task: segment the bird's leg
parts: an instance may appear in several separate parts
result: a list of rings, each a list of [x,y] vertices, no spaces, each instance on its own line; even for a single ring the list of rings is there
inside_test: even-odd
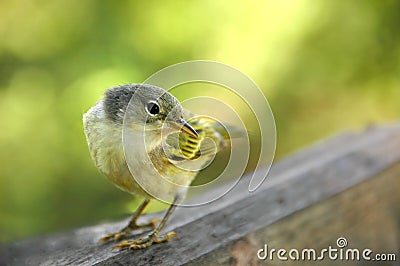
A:
[[[138,207],[135,213],[130,221],[128,225],[118,232],[114,233],[108,234],[100,239],[99,242],[100,243],[106,242],[110,239],[114,239],[115,241],[119,240],[129,234],[131,231],[142,228],[149,228],[147,227],[155,228],[157,223],[159,222],[159,219],[154,219],[147,224],[141,225],[137,225],[137,220],[143,212],[145,208],[146,208],[150,201],[150,199],[145,199],[143,203]]]
[[[128,248],[132,250],[133,249],[141,249],[146,248],[150,246],[155,243],[159,243],[168,242],[173,237],[177,237],[177,234],[174,232],[170,232],[163,235],[160,235],[160,231],[162,230],[172,213],[175,209],[177,200],[175,198],[175,200],[171,206],[170,206],[165,215],[160,223],[157,228],[156,228],[145,237],[136,239],[134,240],[129,240],[123,241],[117,245],[114,246],[113,249],[117,248],[121,249],[125,249]]]

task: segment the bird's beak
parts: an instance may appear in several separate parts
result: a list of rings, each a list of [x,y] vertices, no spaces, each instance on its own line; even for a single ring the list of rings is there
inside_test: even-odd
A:
[[[180,119],[178,123],[182,125],[181,130],[182,131],[196,138],[197,139],[199,135],[198,134],[193,128],[192,126],[187,123],[184,119]]]

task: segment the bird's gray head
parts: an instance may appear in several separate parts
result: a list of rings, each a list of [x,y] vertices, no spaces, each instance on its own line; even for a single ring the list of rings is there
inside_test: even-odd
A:
[[[127,84],[125,85],[113,87],[106,91],[104,99],[104,107],[107,118],[111,120],[114,123],[122,125],[124,120],[127,119],[133,123],[145,123],[149,126],[154,127],[161,127],[164,122],[171,122],[181,126],[183,130],[192,135],[198,135],[183,119],[183,109],[179,101],[172,95],[163,89],[159,87],[147,84]]]

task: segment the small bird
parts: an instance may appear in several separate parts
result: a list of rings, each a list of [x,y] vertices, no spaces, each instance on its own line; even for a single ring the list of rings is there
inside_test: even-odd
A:
[[[179,101],[172,95],[160,87],[147,84],[128,84],[108,89],[103,96],[88,112],[83,115],[83,125],[91,157],[99,171],[107,177],[117,187],[131,194],[143,197],[144,201],[137,209],[127,226],[118,232],[109,234],[101,238],[99,242],[105,242],[111,239],[116,241],[127,236],[135,229],[150,227],[154,229],[146,237],[123,241],[112,248],[123,249],[139,249],[146,248],[155,243],[167,242],[173,237],[177,236],[175,232],[160,234],[164,226],[178,204],[185,198],[186,189],[181,189],[190,185],[199,171],[190,171],[176,166],[174,162],[194,161],[201,168],[219,151],[229,146],[230,141],[229,136],[224,126],[218,122],[208,117],[195,116],[188,111],[183,109]],[[145,122],[146,145],[147,155],[141,149],[135,150],[135,139],[129,139],[135,160],[132,165],[135,169],[135,177],[138,172],[142,181],[150,177],[143,159],[146,155],[151,159],[152,165],[170,181],[179,185],[180,189],[175,186],[167,186],[155,184],[157,193],[150,195],[134,178],[128,166],[124,151],[123,140],[123,126],[133,134],[141,132],[138,128]],[[138,225],[137,220],[152,199],[164,198],[164,196],[172,196],[174,200],[158,225],[159,220],[152,220],[149,224]],[[163,125],[167,125],[168,130],[166,134],[162,132]],[[204,139],[212,139],[214,144],[211,144]],[[131,101],[134,94],[135,101]]]

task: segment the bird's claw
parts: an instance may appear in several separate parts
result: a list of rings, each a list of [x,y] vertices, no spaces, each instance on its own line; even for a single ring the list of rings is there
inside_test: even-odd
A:
[[[123,231],[120,231],[120,232],[108,234],[103,237],[100,240],[99,238],[98,244],[102,244],[102,243],[106,242],[111,239],[114,239],[114,241],[118,241],[119,240],[125,236],[127,235],[127,233]]]
[[[160,221],[160,219],[153,219],[147,224],[141,225],[133,224],[135,225],[130,225],[126,227],[120,231],[115,233],[111,233],[106,235],[99,240],[97,244],[101,244],[110,240],[110,239],[114,239],[112,240],[117,241],[127,236],[132,231],[137,229],[148,228],[152,228],[153,230]]]
[[[147,237],[141,238],[139,238],[135,240],[130,240],[124,241],[112,247],[112,251],[113,250],[117,248],[121,250],[126,249],[134,250],[139,249],[143,249],[151,246],[152,244],[157,243],[162,243],[170,241],[173,237],[178,237],[178,235],[174,232],[170,232],[164,235],[160,236],[159,235],[155,233],[150,233]]]

